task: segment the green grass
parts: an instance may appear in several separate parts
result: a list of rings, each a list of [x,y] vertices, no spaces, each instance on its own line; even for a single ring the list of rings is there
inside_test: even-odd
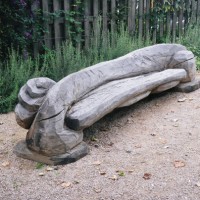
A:
[[[45,167],[45,164],[39,162],[37,163],[36,164],[35,168],[37,169],[41,169]]]
[[[35,59],[32,59],[30,56],[27,60],[23,60],[21,56],[15,51],[11,49],[7,62],[4,63],[0,62],[0,113],[5,113],[13,110],[17,102],[17,95],[21,87],[25,84],[27,80],[34,77],[45,76],[57,81],[61,79],[69,74],[102,61],[113,59],[126,54],[131,51],[141,48],[150,44],[150,40],[143,41],[130,36],[129,35],[127,30],[123,24],[120,25],[118,32],[112,32],[104,33],[101,29],[101,23],[97,27],[99,34],[97,38],[95,35],[91,37],[90,48],[86,50],[81,50],[78,48],[74,47],[70,41],[64,43],[59,49],[46,51],[46,53]]]
[[[90,43],[90,47],[86,50],[81,50],[73,45],[71,41],[66,42],[59,48],[55,50],[47,50],[45,54],[41,55],[37,58],[33,59],[30,57],[25,61],[16,51],[12,50],[10,52],[9,57],[6,62],[0,62],[0,113],[5,113],[13,110],[17,102],[17,96],[20,89],[26,82],[30,78],[43,76],[48,77],[56,81],[58,81],[67,75],[105,60],[110,60],[126,54],[134,50],[151,45],[151,40],[144,40],[130,36],[129,33],[124,24],[122,24],[118,27],[118,31],[112,32],[103,32],[101,22],[100,20],[96,28],[96,32],[99,32],[98,37],[94,34],[91,38]],[[199,25],[190,25],[187,29],[186,34],[179,38],[177,42],[184,45],[195,54],[197,62],[197,68],[200,69],[200,30]],[[162,41],[169,42],[171,38],[167,37]]]
[[[101,21],[96,28],[96,32],[99,32],[98,36],[93,35],[90,42],[90,46],[87,50],[83,49],[81,50],[73,45],[71,41],[65,42],[59,49],[53,50],[49,50],[44,54],[35,59],[30,57],[26,60],[23,60],[21,56],[15,51],[11,49],[7,62],[0,62],[0,113],[5,113],[13,110],[17,102],[17,95],[19,90],[28,79],[35,77],[45,76],[57,81],[58,81],[69,74],[84,68],[106,60],[110,60],[126,54],[134,50],[151,45],[151,41],[147,39],[146,41],[130,36],[126,28],[123,23],[118,27],[118,31],[104,33],[101,28]],[[200,70],[200,31],[199,26],[189,26],[184,36],[178,39],[178,42],[184,45],[194,53],[197,59],[197,66]],[[169,42],[169,38],[167,36],[164,41]]]
[[[10,50],[9,58],[6,63],[0,63],[0,113],[1,113],[7,112],[13,110],[13,108],[17,101],[17,95],[22,85],[30,78],[35,77],[39,75],[38,66],[38,61],[37,59],[33,61],[31,58],[26,59],[28,60],[23,60],[21,56],[16,52],[14,50]]]
[[[193,52],[196,57],[197,69],[200,70],[200,25],[198,24],[194,25],[192,25],[188,26],[186,31],[184,35],[178,39],[178,42],[184,45],[190,50]]]

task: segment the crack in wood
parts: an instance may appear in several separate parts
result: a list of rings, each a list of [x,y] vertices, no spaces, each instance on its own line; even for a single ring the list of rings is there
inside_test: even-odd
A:
[[[172,68],[176,67],[176,66],[188,61],[194,59],[196,57],[194,56],[191,58],[186,60],[174,65],[173,67],[172,65]]]
[[[64,108],[63,110],[62,110],[58,113],[47,118],[42,119],[37,122],[40,122],[46,120],[52,119],[53,118],[57,116],[65,110]]]

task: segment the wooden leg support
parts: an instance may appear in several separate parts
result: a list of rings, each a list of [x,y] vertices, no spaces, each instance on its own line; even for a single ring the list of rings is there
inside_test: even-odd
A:
[[[89,151],[87,144],[84,142],[82,142],[68,152],[64,154],[55,156],[49,156],[43,155],[38,152],[33,151],[29,149],[28,148],[25,141],[20,141],[14,148],[14,153],[18,156],[27,159],[32,160],[37,162],[41,162],[50,165],[59,165],[66,164],[74,162],[87,155]]]

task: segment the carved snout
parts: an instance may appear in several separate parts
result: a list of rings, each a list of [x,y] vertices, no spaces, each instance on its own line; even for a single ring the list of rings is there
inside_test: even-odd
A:
[[[46,95],[48,91],[56,82],[48,78],[41,77],[39,78],[35,78],[28,80],[26,84],[21,88],[19,93],[18,96],[19,103],[17,105],[15,109],[16,120],[18,124],[22,127],[26,129],[29,129],[34,119],[36,114]]]

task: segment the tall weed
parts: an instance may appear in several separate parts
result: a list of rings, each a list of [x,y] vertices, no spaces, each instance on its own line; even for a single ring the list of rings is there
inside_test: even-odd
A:
[[[178,42],[184,45],[190,50],[193,52],[196,57],[197,69],[200,70],[200,24],[193,24],[188,26],[184,35],[178,39]]]
[[[49,50],[43,55],[35,59],[29,58],[25,60],[15,51],[11,49],[9,57],[6,63],[0,63],[0,113],[12,111],[17,101],[17,95],[22,85],[29,79],[35,77],[41,76],[45,76],[50,78],[56,81],[58,81],[69,74],[84,68],[106,60],[110,60],[118,57],[128,53],[131,51],[141,48],[150,44],[149,40],[144,41],[140,39],[130,36],[127,29],[124,24],[121,24],[116,32],[112,31],[105,33],[102,29],[101,22],[96,27],[96,29],[90,42],[90,47],[87,49],[81,49],[72,45],[72,42],[70,41],[65,42],[61,47],[55,50]],[[98,32],[99,34],[95,36],[95,32]]]
[[[21,56],[15,51],[11,49],[7,62],[3,63],[1,63],[0,70],[0,113],[5,112],[11,111],[13,108],[17,100],[17,95],[21,87],[26,81],[32,77],[40,75],[39,74],[38,65],[38,61],[37,59],[33,61],[31,58],[26,59],[28,60],[23,60]]]

